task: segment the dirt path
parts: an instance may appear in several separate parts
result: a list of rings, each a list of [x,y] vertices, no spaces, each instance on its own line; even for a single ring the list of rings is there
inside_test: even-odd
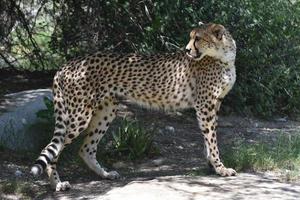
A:
[[[52,192],[45,175],[35,180],[28,174],[30,165],[33,163],[33,159],[5,151],[0,152],[0,186],[6,187],[6,191],[0,194],[0,199],[19,199],[21,193],[29,198],[42,199],[103,199],[107,200],[124,199],[165,199],[185,199],[189,200],[196,199],[300,199],[300,182],[287,183],[282,181],[279,177],[265,173],[261,174],[241,173],[235,177],[224,178],[207,173],[194,175],[194,171],[200,169],[207,169],[206,161],[203,153],[204,145],[194,114],[184,113],[173,113],[165,114],[155,111],[149,111],[133,106],[128,109],[124,104],[118,116],[132,115],[147,128],[156,129],[155,143],[160,150],[160,156],[155,158],[147,159],[134,163],[119,162],[112,165],[122,174],[122,179],[116,181],[102,180],[80,163],[64,165],[58,165],[62,180],[69,180],[72,185],[72,190],[62,193]],[[259,139],[272,140],[272,135],[282,132],[296,132],[300,128],[300,123],[280,119],[272,121],[265,121],[233,116],[220,118],[218,137],[221,148],[232,145],[232,141],[239,137],[251,141]],[[8,183],[23,185],[20,193],[16,190],[12,192],[7,191],[9,187]],[[115,122],[112,127],[117,127]]]
[[[204,199],[211,200],[238,199],[254,199],[258,200],[273,199],[299,199],[300,195],[300,185],[281,183],[270,178],[259,175],[247,174],[243,173],[236,177],[223,178],[214,176],[197,177],[181,176],[174,176],[160,177],[150,180],[132,181],[125,185],[115,187],[103,195],[93,196],[93,190],[89,190],[89,192],[85,192],[87,198],[91,198],[107,200],[117,200],[121,199],[140,200],[140,199],[147,200],[197,200]],[[63,197],[72,199],[77,197],[76,193],[64,194]],[[93,185],[98,185],[94,182],[91,187],[91,188],[96,189]],[[63,196],[57,195],[56,197],[60,198]]]

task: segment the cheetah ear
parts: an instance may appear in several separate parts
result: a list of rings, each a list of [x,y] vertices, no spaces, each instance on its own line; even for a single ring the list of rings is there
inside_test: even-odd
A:
[[[222,38],[225,32],[225,27],[221,25],[218,24],[216,25],[212,28],[212,32],[213,34],[218,40],[222,40]]]

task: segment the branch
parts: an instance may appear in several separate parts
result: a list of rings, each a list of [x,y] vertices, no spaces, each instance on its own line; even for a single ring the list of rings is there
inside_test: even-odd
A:
[[[36,42],[32,36],[32,34],[26,20],[25,15],[22,11],[20,7],[13,1],[12,2],[12,6],[16,8],[17,14],[17,15],[19,18],[19,19],[23,25],[25,29],[28,34],[29,39],[31,43],[36,51],[34,51],[38,58],[44,70],[45,68],[45,66],[41,54],[40,56],[41,51]]]
[[[4,62],[8,64],[8,65],[13,71],[17,71],[17,70],[13,64],[4,56],[6,55],[3,55],[0,51],[0,56],[4,61]]]

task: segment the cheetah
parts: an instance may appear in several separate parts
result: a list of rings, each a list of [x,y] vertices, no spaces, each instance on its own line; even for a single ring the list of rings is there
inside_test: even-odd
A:
[[[188,108],[195,108],[197,119],[204,139],[207,155],[207,160],[214,169],[216,173],[222,176],[229,176],[236,175],[236,171],[230,168],[226,168],[220,160],[216,134],[217,116],[222,100],[232,87],[236,79],[235,66],[236,44],[229,32],[224,26],[219,24],[210,23],[201,25],[190,32],[190,40],[184,50],[174,53],[153,55],[119,54],[98,52],[94,54],[71,61],[63,66],[55,75],[53,83],[55,126],[54,135],[50,142],[43,150],[31,169],[31,173],[36,176],[41,174],[45,169],[49,177],[51,187],[57,191],[63,191],[69,189],[70,185],[68,181],[62,182],[59,177],[56,167],[57,160],[63,149],[82,133],[86,136],[78,154],[91,170],[102,178],[115,179],[121,176],[115,171],[106,171],[96,159],[97,145],[116,116],[118,102],[117,97],[123,97],[143,106],[165,110],[172,110]]]

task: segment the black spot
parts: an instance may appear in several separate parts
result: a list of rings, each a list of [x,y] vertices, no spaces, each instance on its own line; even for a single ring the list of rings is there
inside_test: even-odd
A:
[[[57,149],[56,145],[52,143],[52,144],[48,146],[51,147],[55,149],[56,151]]]
[[[42,156],[46,159],[47,163],[51,162],[50,161],[49,157],[47,156],[49,155],[43,154],[39,155]]]
[[[208,134],[209,133],[209,129],[207,127],[203,132],[204,134]]]
[[[51,149],[49,148],[47,149],[48,151],[52,156],[53,157],[55,157],[55,152]]]
[[[42,160],[37,160],[35,163],[35,165],[40,165],[44,171],[45,167],[46,169],[47,164]]]
[[[56,128],[63,129],[65,127],[61,124],[57,123],[55,125]]]
[[[53,141],[51,142],[57,143],[58,145],[59,141],[57,138],[55,138],[51,140]]]
[[[83,121],[79,123],[79,126],[82,126],[87,122]]]
[[[81,133],[84,129],[83,127],[82,127],[77,130]]]
[[[64,135],[60,132],[56,132],[55,131],[54,136],[58,136],[59,137]]]

